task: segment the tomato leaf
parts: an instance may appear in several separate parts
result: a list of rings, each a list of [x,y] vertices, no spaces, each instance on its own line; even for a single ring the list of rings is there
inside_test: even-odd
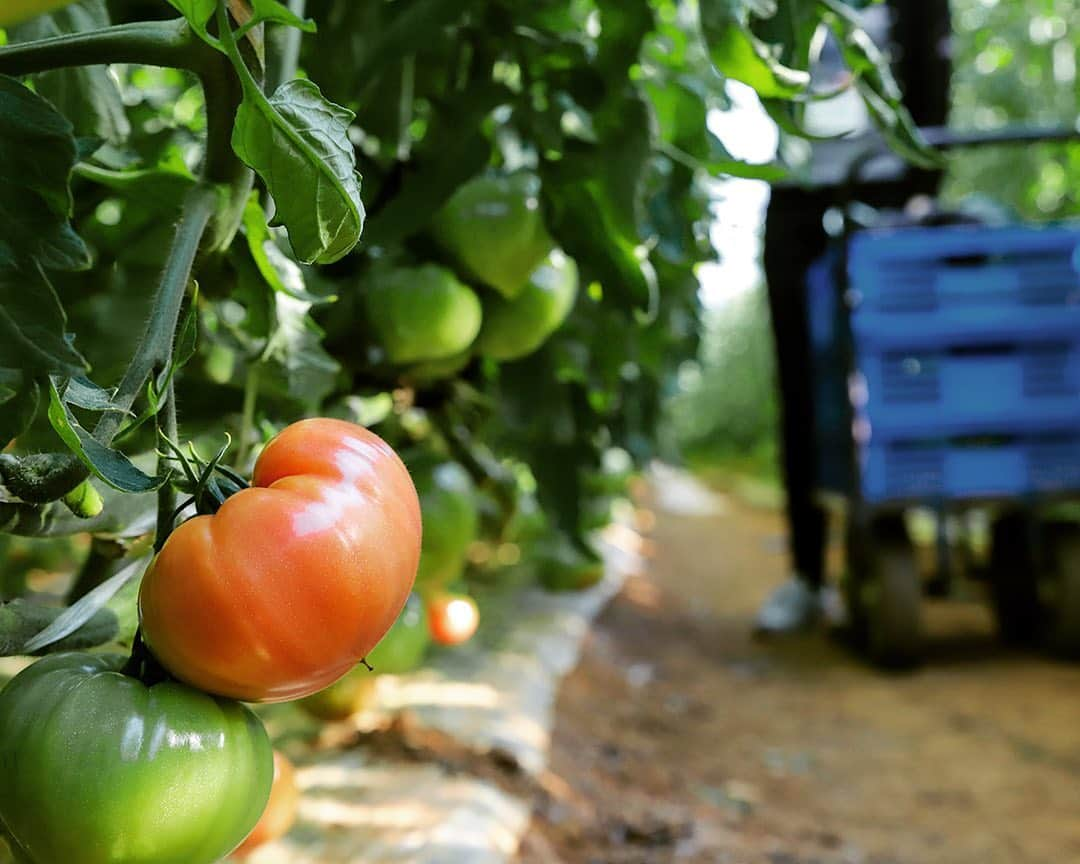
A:
[[[220,44],[218,40],[209,34],[207,27],[209,21],[216,11],[217,5],[217,0],[168,0],[168,2],[184,16],[192,28],[204,41],[216,46]]]
[[[130,410],[125,410],[115,404],[112,398],[116,392],[115,388],[107,389],[101,387],[84,376],[76,376],[69,380],[63,394],[63,402],[85,409],[93,411],[119,411],[124,413],[131,414]]]
[[[68,447],[94,474],[114,488],[124,492],[146,492],[159,488],[166,479],[148,475],[135,466],[124,454],[101,444],[83,427],[61,397],[55,382],[50,379],[50,404],[48,410],[48,417],[54,429]]]
[[[41,387],[38,381],[20,370],[0,367],[0,450],[27,429],[37,413],[40,402]]]
[[[105,65],[52,70],[33,76],[35,91],[48,100],[72,123],[77,134],[118,144],[128,136],[130,127],[118,87]],[[108,27],[110,19],[104,0],[82,0],[48,14],[40,15],[13,29],[9,34],[14,42],[25,42]]]
[[[313,81],[297,80],[285,83],[268,99],[253,85],[244,84],[244,98],[236,119],[232,141],[236,154],[260,175],[272,194],[277,210],[274,224],[284,224],[297,258],[304,263],[331,263],[343,257],[356,245],[363,229],[365,213],[360,194],[360,177],[356,170],[354,150],[347,134],[354,113],[325,99]]]
[[[261,359],[278,369],[287,396],[308,407],[316,406],[333,390],[340,366],[323,348],[321,342],[323,332],[309,314],[310,304],[283,293],[276,293],[274,307],[275,325]]]
[[[919,131],[903,102],[902,92],[892,73],[888,60],[865,31],[859,25],[858,18],[839,0],[818,0],[823,17],[839,43],[844,59],[855,78],[855,85],[875,124],[895,151],[911,163],[927,168],[940,168],[943,163],[941,155],[928,144]]]
[[[252,193],[244,210],[243,224],[249,250],[256,266],[265,281],[273,290],[313,304],[332,302],[337,298],[333,295],[321,296],[307,291],[300,267],[279,248],[267,224],[267,219],[256,194]]]
[[[68,181],[78,153],[71,123],[45,100],[11,77],[0,76],[0,268],[23,266],[34,260],[49,268],[74,270],[89,267],[89,251],[68,223],[74,205]]]
[[[86,594],[77,602],[60,613],[49,625],[25,642],[18,653],[25,654],[35,654],[73,634],[94,618],[119,591],[133,579],[142,574],[149,561],[149,556],[142,556],[129,563],[113,576]]]
[[[700,7],[701,25],[711,60],[719,72],[725,76],[753,87],[762,98],[793,98],[804,92],[810,84],[809,72],[785,66],[778,58],[778,52],[757,37],[750,28],[745,6],[733,0],[702,0]]]
[[[80,375],[87,369],[87,363],[73,346],[66,331],[67,319],[56,293],[39,265],[31,263],[24,269],[0,269],[0,367],[20,369],[49,374]]]
[[[315,33],[317,28],[314,21],[309,18],[303,18],[295,14],[286,6],[276,0],[252,0],[253,17],[252,21],[256,23],[269,22],[277,23],[296,28],[308,33]]]

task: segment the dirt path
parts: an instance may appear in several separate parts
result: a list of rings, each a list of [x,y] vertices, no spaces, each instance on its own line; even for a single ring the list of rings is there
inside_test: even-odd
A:
[[[929,609],[933,648],[926,668],[904,677],[883,677],[855,661],[844,647],[821,635],[772,645],[750,639],[750,622],[760,600],[784,575],[782,526],[777,516],[723,500],[720,513],[699,516],[656,511],[651,572],[632,580],[599,621],[579,668],[560,691],[550,777],[522,853],[522,864],[708,862],[791,864],[1061,864],[1080,861],[1080,669],[1001,649],[994,640],[989,617],[979,605]]]

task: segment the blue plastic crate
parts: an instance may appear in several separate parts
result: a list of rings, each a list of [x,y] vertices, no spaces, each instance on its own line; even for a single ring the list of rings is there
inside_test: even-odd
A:
[[[1080,225],[1065,224],[1047,227],[1025,226],[990,227],[969,225],[865,231],[854,236],[850,244],[848,266],[852,329],[858,346],[880,350],[955,347],[979,343],[1049,340],[1080,337]]]
[[[858,352],[857,366],[865,381],[865,404],[858,406],[860,415],[867,419],[873,438],[889,439],[970,435],[999,431],[1015,433],[1043,433],[1080,429],[1080,333],[1070,342],[1042,342],[1004,346],[996,344],[973,348],[878,352],[866,350]]]
[[[944,499],[992,499],[1015,498],[1033,494],[1054,494],[1074,492],[1080,488],[1080,434],[1067,435],[889,442],[872,442],[861,455],[864,499],[871,503]]]

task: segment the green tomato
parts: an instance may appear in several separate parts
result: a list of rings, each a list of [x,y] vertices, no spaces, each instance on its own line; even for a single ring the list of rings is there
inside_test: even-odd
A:
[[[576,263],[559,249],[554,249],[541,266],[534,271],[524,289],[513,299],[494,297],[484,301],[483,325],[475,347],[479,352],[498,361],[508,361],[523,357],[538,349],[565,320],[573,307],[578,288],[578,272]]]
[[[413,365],[407,370],[407,378],[413,383],[420,385],[440,381],[454,377],[467,366],[472,357],[471,351],[465,350],[459,354],[443,359],[427,361]]]
[[[125,659],[116,655],[58,654],[34,663],[0,690],[0,820],[31,864],[212,864],[234,849],[255,826],[269,798],[273,772],[272,748],[261,722],[242,704],[214,697],[173,681],[147,686],[120,672]]]
[[[417,583],[426,586],[442,585],[461,577],[466,565],[468,548],[477,537],[479,522],[474,484],[466,470],[455,461],[410,466],[419,496],[424,526]]]
[[[419,596],[414,593],[410,597],[395,623],[373,650],[368,653],[367,660],[378,674],[403,674],[414,670],[421,665],[430,642],[430,636],[425,619],[423,605]]]
[[[483,176],[472,179],[460,187],[434,218],[433,233],[436,240],[468,274],[493,288],[508,299],[514,297],[523,289],[531,274],[555,245],[544,225],[540,204],[540,180],[530,172],[511,175]]]
[[[304,711],[318,719],[331,722],[345,720],[364,709],[372,699],[375,691],[375,675],[369,670],[361,665],[353,668],[337,681],[320,691],[302,699],[297,703]]]
[[[450,358],[464,351],[472,344],[480,329],[482,312],[480,301],[473,290],[456,279],[450,271],[433,265],[382,271],[374,276],[365,296],[369,318],[389,360],[397,365]]]

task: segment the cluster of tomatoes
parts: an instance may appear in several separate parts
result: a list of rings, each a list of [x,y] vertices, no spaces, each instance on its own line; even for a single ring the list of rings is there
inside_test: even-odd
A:
[[[256,461],[251,486],[229,497],[215,514],[194,517],[175,529],[144,575],[139,596],[140,633],[145,646],[128,658],[104,654],[57,654],[32,664],[0,692],[0,823],[18,859],[41,864],[212,864],[241,846],[240,853],[289,830],[299,799],[288,761],[273,751],[262,723],[245,704],[302,699],[316,707],[358,678],[361,660],[385,672],[403,672],[420,662],[429,640],[457,644],[475,632],[479,617],[472,599],[434,591],[426,599],[426,621],[413,590],[422,550],[421,503],[409,471],[391,447],[369,430],[340,420],[314,419],[291,424],[268,444]]]

